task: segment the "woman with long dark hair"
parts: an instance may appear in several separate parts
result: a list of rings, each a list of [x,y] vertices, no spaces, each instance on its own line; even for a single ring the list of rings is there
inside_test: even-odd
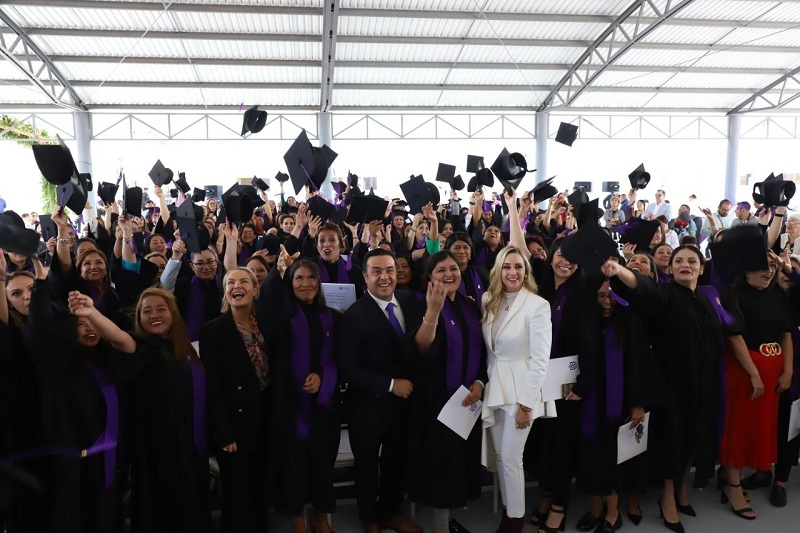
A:
[[[460,268],[452,253],[443,251],[430,256],[426,268],[427,288],[425,309],[421,323],[414,335],[414,344],[417,354],[417,377],[412,398],[411,435],[408,454],[410,466],[409,497],[414,501],[420,501],[434,508],[434,533],[448,533],[454,527],[462,528],[450,515],[451,509],[462,508],[480,495],[481,457],[481,425],[476,423],[466,440],[438,421],[438,414],[454,393],[462,386],[469,390],[462,403],[465,408],[480,400],[486,380],[486,356],[481,327],[481,312],[475,301],[457,292],[461,284]]]
[[[269,303],[272,346],[270,372],[272,376],[273,398],[271,419],[272,447],[270,451],[270,475],[273,481],[275,509],[292,516],[292,532],[299,533],[307,532],[303,510],[307,504],[313,505],[309,526],[312,533],[331,533],[328,516],[337,509],[333,489],[333,470],[339,446],[340,428],[338,413],[339,397],[339,383],[336,359],[336,341],[340,317],[338,312],[327,307],[320,285],[320,275],[316,262],[306,258],[293,259],[283,250],[275,267],[268,277],[262,290],[262,300]]]
[[[458,264],[461,271],[461,284],[458,291],[463,295],[468,296],[481,304],[483,296],[487,289],[489,284],[489,279],[488,270],[483,266],[478,265],[473,261],[474,257],[474,249],[472,241],[467,233],[458,231],[452,234],[447,240],[445,244],[445,250],[452,252]]]

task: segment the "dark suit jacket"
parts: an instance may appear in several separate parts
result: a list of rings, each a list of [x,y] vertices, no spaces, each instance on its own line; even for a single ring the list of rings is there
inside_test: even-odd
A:
[[[215,445],[220,448],[236,441],[239,453],[251,453],[264,448],[268,424],[265,399],[268,391],[260,391],[256,373],[233,319],[232,314],[229,312],[201,326],[200,336],[200,356],[207,372],[207,407],[209,422]],[[262,335],[267,335],[267,326],[263,318],[259,317],[258,322]]]
[[[410,334],[417,325],[413,323],[415,301],[412,294],[402,291],[396,291],[395,295],[401,307],[405,321],[406,336],[400,341],[382,310],[371,296],[367,293],[356,301],[344,314],[342,332],[338,339],[339,367],[344,381],[349,383],[348,391],[355,402],[361,399],[378,397],[390,394],[389,387],[392,379],[396,378],[413,379],[413,352],[410,345],[411,339]]]

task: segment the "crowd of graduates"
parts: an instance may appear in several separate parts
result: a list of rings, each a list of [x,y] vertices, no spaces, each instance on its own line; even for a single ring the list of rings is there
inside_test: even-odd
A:
[[[436,178],[450,190],[447,199],[419,175],[402,184],[405,199],[386,199],[359,190],[357,175],[334,185],[331,201],[323,197],[328,165],[301,142],[302,152],[279,178],[279,198],[262,179],[224,192],[189,188],[185,175],[176,179],[158,162],[152,173],[154,202],[123,182],[97,187],[104,214],[97,217],[78,188],[59,199],[76,207],[71,219],[60,205],[33,230],[10,209],[0,215],[0,396],[0,459],[9,497],[0,503],[7,532],[122,532],[126,514],[133,532],[210,532],[209,456],[218,463],[223,532],[267,532],[270,508],[291,516],[293,533],[331,531],[329,515],[335,512],[334,469],[343,426],[349,432],[359,516],[367,533],[423,531],[400,511],[404,498],[433,508],[433,532],[468,532],[452,513],[480,495],[485,467],[497,472],[504,508],[498,531],[518,532],[531,520],[542,533],[564,530],[570,508],[581,531],[609,532],[621,528],[623,512],[634,525],[643,520],[638,495],[655,486],[664,527],[683,532],[682,515],[694,516],[689,487],[705,487],[712,478],[737,517],[756,519],[746,491],[769,486],[772,505],[786,506],[788,472],[798,457],[798,439],[790,440],[792,404],[800,395],[794,352],[800,324],[797,221],[784,221],[792,190],[775,175],[759,184],[754,214],[748,201],[737,203],[735,224],[727,217],[731,202],[692,218],[692,205],[681,206],[675,219],[661,189],[650,206],[637,205],[650,178],[642,166],[632,173],[627,196],[610,190],[603,209],[580,188],[561,194],[549,179],[525,194],[514,191],[526,173],[524,159],[504,151],[490,169],[470,155],[470,186],[445,165]],[[574,383],[563,383],[561,398],[545,399],[542,390],[551,360],[576,356],[581,371]],[[482,409],[478,421],[464,439],[437,420],[442,407],[457,393],[464,409]],[[617,433],[621,425],[648,430],[648,452],[617,465]],[[337,310],[328,305],[324,292],[330,286],[352,286],[356,302]],[[538,481],[539,498],[534,509],[525,509],[525,479]],[[589,497],[588,503],[568,500],[573,478]],[[496,177],[504,192],[488,196]],[[305,197],[286,194],[288,182]]]

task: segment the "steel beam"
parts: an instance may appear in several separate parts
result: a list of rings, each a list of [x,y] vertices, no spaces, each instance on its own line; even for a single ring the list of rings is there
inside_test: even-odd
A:
[[[336,45],[338,30],[339,0],[325,0],[323,6],[322,64],[321,94],[320,103],[320,110],[323,114],[329,112],[333,101],[332,98],[334,75],[334,70],[336,55]]]
[[[607,66],[614,63],[631,48],[638,44],[646,45],[641,41],[649,35],[661,24],[693,2],[695,0],[683,0],[674,4],[669,0],[658,2],[654,0],[635,0],[616,20],[603,31],[600,35],[583,53],[545,98],[539,109],[566,107],[572,104],[578,96],[604,72]],[[659,14],[656,20],[649,24],[642,24],[641,19],[648,8]],[[622,25],[635,23],[634,30],[631,34]]]
[[[783,107],[789,103],[800,97],[800,66],[785,74],[764,88],[757,91],[730,111],[731,115],[746,113],[772,110]]]

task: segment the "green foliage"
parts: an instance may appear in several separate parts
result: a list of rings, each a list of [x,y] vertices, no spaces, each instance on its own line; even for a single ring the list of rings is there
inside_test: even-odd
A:
[[[37,138],[50,138],[50,134],[45,130],[40,129],[35,132],[32,124],[11,117],[3,114],[0,118],[0,130],[2,138],[8,138],[17,140],[18,144],[30,147]],[[40,178],[41,192],[42,212],[47,213],[52,213],[56,202],[56,187],[50,183],[42,176]]]

